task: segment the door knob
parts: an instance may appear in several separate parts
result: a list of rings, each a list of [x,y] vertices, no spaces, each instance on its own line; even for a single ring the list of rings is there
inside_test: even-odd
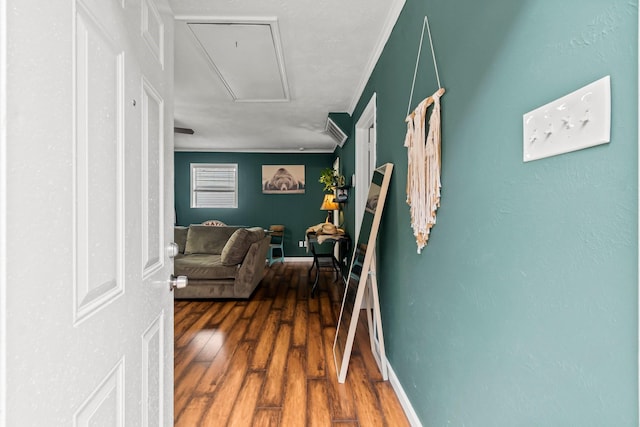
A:
[[[178,289],[180,289],[186,287],[188,283],[188,279],[187,276],[177,276],[171,275],[169,281],[170,291],[172,291],[177,288]]]
[[[173,242],[170,242],[167,247],[166,249],[167,255],[169,258],[174,258],[178,255],[179,251],[179,247],[177,243]]]

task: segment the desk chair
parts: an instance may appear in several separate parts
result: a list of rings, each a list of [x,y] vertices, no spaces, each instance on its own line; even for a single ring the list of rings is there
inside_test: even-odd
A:
[[[279,261],[284,263],[284,231],[285,227],[282,225],[271,225],[269,229],[269,233],[271,237],[271,241],[268,254],[268,258],[269,266]]]

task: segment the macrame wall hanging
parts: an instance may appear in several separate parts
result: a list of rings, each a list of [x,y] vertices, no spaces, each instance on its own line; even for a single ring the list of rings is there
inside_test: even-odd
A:
[[[440,204],[441,141],[440,98],[446,90],[441,86],[439,76],[431,34],[427,17],[425,16],[418,50],[406,120],[407,124],[407,132],[404,144],[408,151],[407,202],[410,206],[411,222],[414,235],[416,239],[418,254],[426,246],[431,228],[436,224],[436,212]],[[425,27],[428,33],[437,81],[439,89],[431,96],[422,101],[413,112],[409,113],[410,111],[424,35]],[[433,104],[427,132],[426,127],[427,108]]]

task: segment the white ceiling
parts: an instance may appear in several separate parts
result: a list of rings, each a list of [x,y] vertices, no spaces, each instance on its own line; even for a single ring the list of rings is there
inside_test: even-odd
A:
[[[175,126],[195,130],[193,135],[175,133],[176,151],[332,152],[337,144],[324,132],[328,112],[352,112],[404,4],[405,0],[179,0],[169,0],[176,18],[175,35]]]

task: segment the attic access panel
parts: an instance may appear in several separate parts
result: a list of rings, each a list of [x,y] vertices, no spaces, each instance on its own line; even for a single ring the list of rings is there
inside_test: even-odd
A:
[[[289,100],[289,92],[278,29],[276,20],[263,20],[254,22],[188,22],[187,25],[210,65],[223,82],[235,102],[280,102]]]

